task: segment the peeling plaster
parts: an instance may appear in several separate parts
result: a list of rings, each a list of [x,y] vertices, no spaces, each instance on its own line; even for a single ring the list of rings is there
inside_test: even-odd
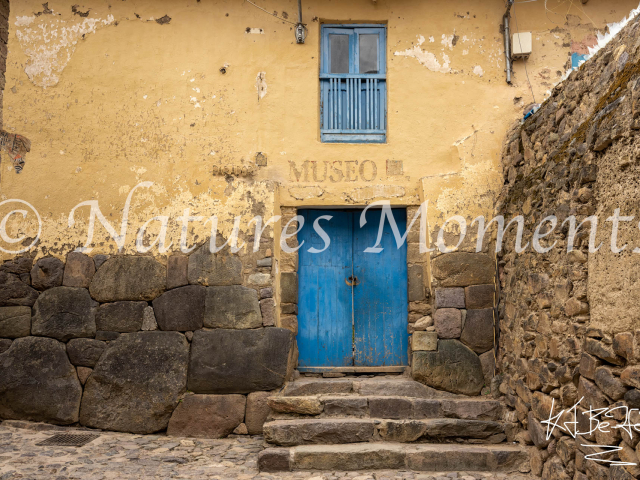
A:
[[[165,245],[172,245],[168,251],[179,251],[182,223],[178,219],[188,208],[188,215],[201,218],[189,222],[188,246],[200,245],[210,238],[212,225],[208,219],[214,215],[218,215],[217,232],[227,240],[233,232],[235,216],[240,216],[239,230],[242,237],[254,235],[256,226],[249,221],[257,215],[262,215],[266,221],[274,212],[273,194],[274,186],[272,181],[247,182],[235,179],[229,181],[223,199],[211,191],[196,194],[188,189],[182,189],[176,194],[169,194],[165,186],[155,183],[148,188],[137,188],[132,197],[122,254],[137,254],[136,239],[140,227],[151,218],[165,216],[169,218]],[[66,252],[65,247],[55,247],[60,240],[71,238],[78,239],[77,247],[86,241],[89,224],[89,207],[80,207],[74,214],[74,225],[68,226],[68,212],[58,216],[43,216],[42,235],[48,254],[58,255]],[[120,201],[115,204],[99,203],[100,210],[104,213],[110,210],[121,213],[111,216],[107,216],[107,220],[116,231],[120,230],[125,199],[135,186],[123,185],[118,190]],[[115,254],[118,246],[100,222],[96,222],[92,244],[94,254],[100,253]],[[159,231],[160,221],[151,221],[145,232],[145,247],[156,241]],[[244,244],[243,251],[250,251],[253,245],[250,241],[240,241],[239,245]],[[268,228],[263,234],[265,238],[273,238],[273,228]],[[34,224],[21,224],[22,229],[33,230]],[[44,252],[40,249],[37,257],[42,256]],[[15,214],[9,222],[17,220]],[[154,255],[161,252],[154,248]],[[95,198],[101,197],[96,190]]]
[[[112,24],[116,21],[110,14],[106,19],[92,18],[84,18],[79,22],[73,23],[57,18],[52,18],[48,16],[32,17],[17,17],[15,24],[18,28],[16,34],[22,49],[28,60],[24,70],[33,84],[44,88],[54,86],[59,82],[59,76],[69,62],[79,40],[88,34],[93,33],[100,27]]]
[[[19,27],[22,26],[27,26],[34,22],[36,18],[35,14],[34,16],[18,16],[16,19],[15,25]]]
[[[473,72],[476,75],[480,77],[484,76],[484,72],[481,66],[479,65],[478,65],[474,67]]]
[[[450,48],[448,49],[453,51],[454,43],[453,43],[455,35],[450,35],[442,34],[441,44],[446,48]]]
[[[501,188],[502,178],[496,171],[491,161],[487,161],[471,165],[465,165],[460,173],[446,175],[451,181],[451,187],[443,187],[435,202],[435,208],[440,214],[439,219],[442,223],[448,217],[465,212],[469,218],[479,215],[491,216],[495,200]],[[429,180],[426,176],[423,180]]]
[[[418,44],[412,48],[401,51],[394,52],[394,55],[399,56],[404,56],[416,58],[419,62],[430,70],[434,72],[447,73],[451,72],[450,63],[450,59],[446,54],[442,53],[442,65],[438,60],[435,54],[422,49],[421,46],[424,43],[425,39],[421,34],[418,39]]]

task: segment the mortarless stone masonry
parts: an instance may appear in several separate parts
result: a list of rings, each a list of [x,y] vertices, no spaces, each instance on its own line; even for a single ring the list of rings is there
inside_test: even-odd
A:
[[[238,256],[204,254],[202,249],[190,256],[169,257],[166,267],[150,257],[114,256],[99,262],[84,254],[71,253],[66,263],[51,260],[34,262],[30,256],[16,258],[0,266],[1,295],[0,300],[0,414],[1,418],[34,420],[60,424],[76,423],[102,429],[140,433],[150,433],[167,429],[182,435],[226,436],[244,421],[247,394],[260,393],[263,397],[251,397],[248,421],[253,434],[261,433],[265,407],[258,407],[255,398],[265,405],[265,396],[281,386],[293,368],[291,331],[277,327],[273,313],[264,328],[258,300],[271,286],[270,266],[258,266],[254,254]],[[233,419],[228,427],[208,427],[190,421],[203,408],[196,398],[208,398],[208,410],[230,403],[226,399],[234,397]],[[259,272],[262,279],[260,286],[239,286],[255,272]],[[188,388],[215,394],[190,397],[180,403]],[[179,419],[170,423],[174,409],[180,404]],[[40,292],[30,286],[35,274]],[[223,392],[240,393],[235,395],[218,395]],[[207,337],[205,344],[199,344],[201,338]],[[187,285],[187,277],[195,284]]]

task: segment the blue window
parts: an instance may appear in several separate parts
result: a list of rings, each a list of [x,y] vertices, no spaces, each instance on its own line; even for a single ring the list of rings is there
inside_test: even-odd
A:
[[[386,139],[387,110],[386,105],[386,27],[378,25],[322,25],[320,84],[321,90],[320,110],[321,138],[323,142],[344,143],[384,143]]]

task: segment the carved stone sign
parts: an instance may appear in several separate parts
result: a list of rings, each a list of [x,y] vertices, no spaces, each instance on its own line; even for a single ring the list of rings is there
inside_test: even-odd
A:
[[[290,180],[293,182],[329,182],[333,183],[344,182],[356,182],[358,181],[371,182],[375,180],[377,175],[378,169],[375,161],[369,160],[357,161],[359,160],[315,161],[306,160],[300,164],[293,161],[289,161],[290,169]]]

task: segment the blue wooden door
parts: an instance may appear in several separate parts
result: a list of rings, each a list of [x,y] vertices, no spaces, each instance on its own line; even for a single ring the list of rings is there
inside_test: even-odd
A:
[[[299,273],[298,284],[299,292],[298,331],[299,367],[353,366],[352,291],[344,282],[352,274],[352,213],[337,211],[306,210],[299,213],[304,217],[304,225],[298,235],[298,244],[304,243],[299,250]],[[330,238],[330,247],[319,253],[312,253],[310,249],[323,250],[325,242],[312,227],[316,221]],[[317,220],[324,215],[332,216],[331,220]]]
[[[407,283],[406,244],[397,247],[389,222],[385,222],[381,243],[381,253],[365,253],[365,248],[375,246],[381,215],[380,209],[367,211],[367,224],[360,228],[360,211],[312,210],[299,210],[304,219],[304,225],[298,235],[299,245],[299,281],[298,330],[299,368],[303,370],[321,367],[375,366],[402,366],[407,364]],[[406,212],[401,209],[392,209],[399,230],[402,235],[406,228]],[[318,225],[330,239],[328,248],[319,232]]]
[[[383,249],[380,253],[363,252],[368,248],[376,245],[382,210],[369,210],[366,215],[367,223],[360,229],[360,215],[354,215],[354,230],[353,266],[354,274],[359,283],[353,289],[354,317],[354,366],[397,366],[406,365],[408,344],[407,319],[408,312],[407,281],[407,247],[404,241],[399,249],[387,218],[386,219],[380,245]],[[406,230],[406,209],[392,209],[392,213],[401,236]]]

